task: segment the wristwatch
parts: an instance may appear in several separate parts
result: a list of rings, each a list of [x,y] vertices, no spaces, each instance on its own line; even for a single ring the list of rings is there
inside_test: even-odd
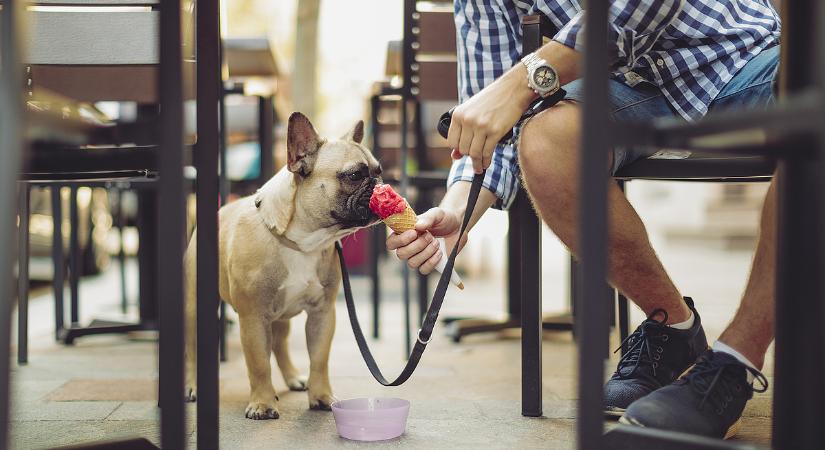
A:
[[[560,87],[558,75],[554,68],[541,58],[535,52],[528,54],[520,61],[526,66],[528,73],[527,79],[529,87],[544,99],[558,91]]]

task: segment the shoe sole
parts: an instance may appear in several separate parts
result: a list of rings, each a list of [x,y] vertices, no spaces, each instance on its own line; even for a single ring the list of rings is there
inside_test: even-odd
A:
[[[741,426],[741,418],[729,427],[722,440],[727,440],[735,437],[739,430]],[[624,415],[619,418],[618,422],[621,424],[640,427],[645,428],[645,425],[632,418],[628,418],[628,417]]]
[[[623,416],[625,412],[625,408],[613,407],[606,407],[603,412],[606,418],[614,420],[618,420]]]

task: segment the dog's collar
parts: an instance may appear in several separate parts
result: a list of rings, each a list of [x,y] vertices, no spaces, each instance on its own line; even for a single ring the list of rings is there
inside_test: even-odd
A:
[[[269,227],[263,219],[263,218],[259,216],[264,227],[269,230],[272,235],[276,238],[283,242],[286,246],[293,250],[301,252],[302,250],[298,244],[294,241],[286,237],[285,234],[280,234],[273,228]],[[257,211],[260,211],[260,208],[262,201],[260,198],[256,198],[254,202]]]

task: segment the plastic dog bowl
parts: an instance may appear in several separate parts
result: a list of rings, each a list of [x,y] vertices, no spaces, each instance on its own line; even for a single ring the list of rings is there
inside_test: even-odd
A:
[[[405,431],[407,418],[409,413],[410,405],[409,401],[397,398],[355,398],[334,402],[331,406],[337,429],[341,437],[352,440],[365,441],[374,441],[391,439],[402,435]]]

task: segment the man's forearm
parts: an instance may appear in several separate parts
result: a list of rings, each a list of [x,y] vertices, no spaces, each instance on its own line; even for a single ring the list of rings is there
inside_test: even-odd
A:
[[[460,224],[463,219],[466,210],[470,189],[472,183],[467,181],[460,181],[453,184],[447,191],[440,205],[445,210],[456,215]],[[472,228],[486,211],[494,204],[497,199],[494,193],[485,188],[482,188],[479,195],[478,200],[467,228]]]

